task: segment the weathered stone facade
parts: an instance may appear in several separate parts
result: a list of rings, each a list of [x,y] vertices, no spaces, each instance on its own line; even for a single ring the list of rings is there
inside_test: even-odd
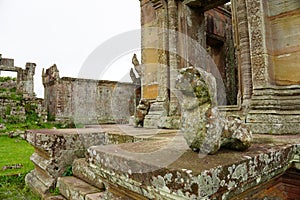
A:
[[[59,72],[55,64],[43,73],[43,78],[45,106],[51,116],[58,120],[70,120],[76,123],[91,124],[116,123],[128,123],[130,116],[134,115],[135,101],[135,84],[123,83],[111,81],[81,79],[65,77],[61,78],[59,76]]]
[[[300,43],[297,30],[299,25],[300,17],[300,5],[298,1],[290,1],[286,2],[278,1],[254,2],[246,1],[247,11],[249,18],[248,22],[249,28],[250,52],[253,87],[253,94],[251,100],[249,113],[247,116],[247,122],[252,128],[254,132],[259,133],[284,134],[291,133],[295,134],[299,133],[300,123],[300,87],[299,82],[300,78],[299,61],[300,57],[298,56],[300,51],[299,46]]]

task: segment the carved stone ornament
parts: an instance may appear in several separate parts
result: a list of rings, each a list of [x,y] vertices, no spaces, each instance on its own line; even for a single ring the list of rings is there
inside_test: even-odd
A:
[[[265,80],[265,69],[266,65],[264,57],[263,34],[263,24],[262,17],[263,19],[263,14],[261,10],[261,4],[260,0],[247,0],[247,4],[248,20],[250,32],[250,37],[251,43],[250,41],[251,55],[252,65],[254,77],[254,80],[260,82]]]

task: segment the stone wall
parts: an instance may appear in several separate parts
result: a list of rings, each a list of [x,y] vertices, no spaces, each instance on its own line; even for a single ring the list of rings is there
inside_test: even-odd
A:
[[[128,123],[130,116],[134,115],[135,99],[135,85],[128,83],[122,83],[111,81],[103,81],[84,79],[71,78],[67,77],[59,78],[59,71],[55,65],[48,69],[43,74],[43,82],[45,89],[44,93],[45,95],[45,104],[50,116],[55,118],[57,120],[70,120],[76,123],[92,124],[113,123]]]
[[[300,56],[300,43],[299,36],[300,24],[300,4],[298,0],[285,1],[275,0],[268,0],[266,4],[266,27],[269,40],[268,44],[272,44],[267,46],[270,56],[270,62],[273,66],[274,72],[274,76],[273,78],[276,85],[291,85],[300,84],[300,72],[299,68]]]

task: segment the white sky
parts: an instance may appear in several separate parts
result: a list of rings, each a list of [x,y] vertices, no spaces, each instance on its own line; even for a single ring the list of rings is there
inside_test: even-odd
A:
[[[13,58],[16,66],[24,68],[26,62],[33,62],[37,64],[35,76],[35,91],[39,97],[43,97],[43,88],[41,78],[42,68],[47,68],[51,66],[55,63],[60,71],[60,76],[77,77],[81,67],[91,53],[100,45],[112,37],[125,32],[140,28],[140,4],[139,0],[110,0],[106,1],[102,0],[0,0],[0,54],[5,58]],[[129,72],[130,67],[132,67],[131,60],[133,52],[118,59],[114,59],[114,74],[115,80],[121,79],[116,74],[121,71],[124,73]],[[108,75],[106,79],[112,79]]]

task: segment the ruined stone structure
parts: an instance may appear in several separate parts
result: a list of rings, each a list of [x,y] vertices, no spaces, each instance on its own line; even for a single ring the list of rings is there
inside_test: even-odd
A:
[[[223,104],[225,98],[229,104],[237,104],[219,107],[229,113],[239,111],[240,116],[245,119],[254,133],[268,133],[277,134],[298,133],[300,123],[300,114],[299,105],[300,101],[299,90],[300,71],[298,66],[299,60],[299,42],[298,38],[299,20],[299,10],[300,6],[298,0],[284,1],[235,0],[231,1],[231,11],[225,7],[218,7],[229,1],[223,0],[216,1],[188,0],[181,1],[171,0],[141,0],[142,28],[142,64],[143,68],[142,85],[142,98],[151,99],[152,103],[149,113],[145,119],[145,127],[179,127],[180,106],[176,95],[176,91],[174,87],[178,69],[191,66],[201,67],[214,75],[217,79],[219,91],[219,105]],[[214,66],[204,50],[208,51],[217,66]],[[232,26],[229,22],[228,16],[232,16]],[[233,43],[230,39],[232,27]],[[222,59],[228,63],[221,63]],[[220,50],[220,45],[224,50]]]
[[[14,67],[14,59],[1,58],[0,61],[0,71],[10,71],[17,72],[17,78],[8,78],[5,82],[5,77],[0,83],[0,116],[1,120],[5,123],[20,123],[25,121],[28,116],[30,112],[35,113],[40,120],[41,123],[47,121],[47,114],[43,106],[43,99],[36,98],[35,95],[33,85],[34,81],[35,63],[26,63],[26,68],[24,69],[18,67]]]
[[[57,121],[74,121],[75,123],[92,124],[115,123],[128,123],[130,116],[134,115],[135,99],[135,85],[128,83],[122,83],[111,81],[81,79],[65,77],[60,78],[58,68],[54,65],[43,72],[44,97],[45,105],[50,116],[54,117]]]
[[[36,64],[34,63],[26,63],[25,69],[23,69],[19,67],[14,66],[14,59],[4,58],[3,59],[0,53],[0,71],[8,71],[17,72],[17,91],[22,94],[24,98],[28,99],[33,98],[35,97],[34,88],[34,77]]]

